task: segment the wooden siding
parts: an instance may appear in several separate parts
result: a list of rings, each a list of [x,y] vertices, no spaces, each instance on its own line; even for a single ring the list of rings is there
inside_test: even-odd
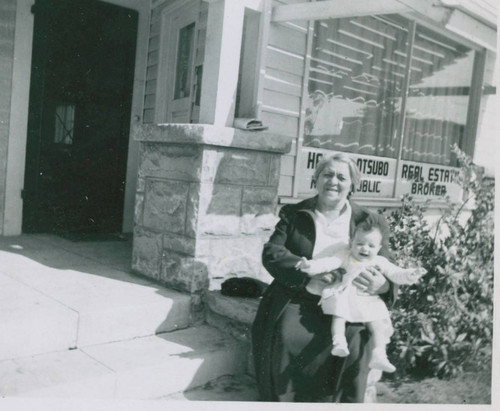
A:
[[[265,51],[266,55],[265,73],[263,83],[262,103],[260,116],[264,124],[268,126],[271,131],[292,137],[293,143],[290,153],[282,157],[278,192],[280,196],[292,196],[293,190],[293,179],[297,140],[299,136],[300,111],[302,96],[302,86],[305,68],[305,59],[307,39],[307,22],[285,22],[281,23],[271,23],[267,47]],[[274,0],[273,6],[302,2],[304,0]]]
[[[147,66],[144,101],[143,122],[146,123],[150,123],[154,122],[156,93],[157,93],[159,58],[160,33],[161,29],[161,12],[167,5],[171,4],[171,1],[167,1],[157,1],[153,2],[153,8],[151,14]]]
[[[164,79],[160,78],[159,67],[159,62],[161,57],[160,40],[162,35],[166,35],[166,28],[162,28],[162,10],[176,2],[173,0],[154,0],[151,15],[147,67],[147,72],[145,88],[143,122],[146,123],[154,123],[156,115],[156,104],[158,89]],[[208,4],[205,2],[201,2],[199,21],[197,28],[198,32],[194,63],[195,67],[203,65],[206,34],[206,24],[208,13]],[[197,124],[199,117],[199,107],[194,106],[194,99],[197,93],[193,92],[193,107],[190,121]]]

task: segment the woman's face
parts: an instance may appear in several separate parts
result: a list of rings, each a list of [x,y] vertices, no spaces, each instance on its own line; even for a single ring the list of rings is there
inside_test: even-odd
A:
[[[343,162],[333,161],[329,161],[318,176],[316,183],[316,188],[321,199],[335,203],[345,201],[350,191],[352,183],[348,164]]]

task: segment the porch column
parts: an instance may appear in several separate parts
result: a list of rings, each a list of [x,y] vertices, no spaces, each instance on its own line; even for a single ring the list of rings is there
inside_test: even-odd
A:
[[[248,276],[265,279],[267,274],[261,265],[262,248],[276,222],[277,191],[281,155],[291,150],[291,139],[266,132],[252,132],[210,125],[161,124],[136,126],[133,137],[141,143],[136,200],[132,267],[135,272],[155,279],[171,288],[191,294],[195,318],[201,315],[201,297],[206,290],[218,288],[224,279],[235,276]]]
[[[206,0],[209,4],[207,25],[206,44],[202,83],[200,109],[200,123],[222,126],[231,126],[233,122],[237,87],[244,16],[245,2],[230,0]]]

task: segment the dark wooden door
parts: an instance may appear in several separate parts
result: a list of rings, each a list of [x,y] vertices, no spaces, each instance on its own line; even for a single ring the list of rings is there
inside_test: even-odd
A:
[[[24,189],[23,232],[120,232],[122,223],[126,168],[137,31],[137,12],[95,0],[37,0],[34,7],[35,16],[25,181]]]

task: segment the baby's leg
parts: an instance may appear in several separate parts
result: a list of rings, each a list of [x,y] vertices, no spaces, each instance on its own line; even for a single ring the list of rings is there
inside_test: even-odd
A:
[[[386,350],[386,345],[388,341],[387,332],[387,326],[383,320],[379,320],[377,321],[367,322],[366,325],[372,336],[373,342],[374,348],[373,346],[372,358],[369,365],[370,368],[378,369],[387,372],[393,372],[397,369],[390,363],[387,357]]]
[[[375,321],[367,322],[365,325],[371,333],[374,345],[374,349],[381,348],[385,350],[386,344],[388,343],[387,330],[387,326],[383,320],[377,320]]]
[[[345,335],[345,331],[346,321],[342,318],[337,316],[333,316],[332,319],[331,329],[332,337],[332,341],[333,347],[331,353],[335,356],[343,357],[348,356],[349,352]]]

